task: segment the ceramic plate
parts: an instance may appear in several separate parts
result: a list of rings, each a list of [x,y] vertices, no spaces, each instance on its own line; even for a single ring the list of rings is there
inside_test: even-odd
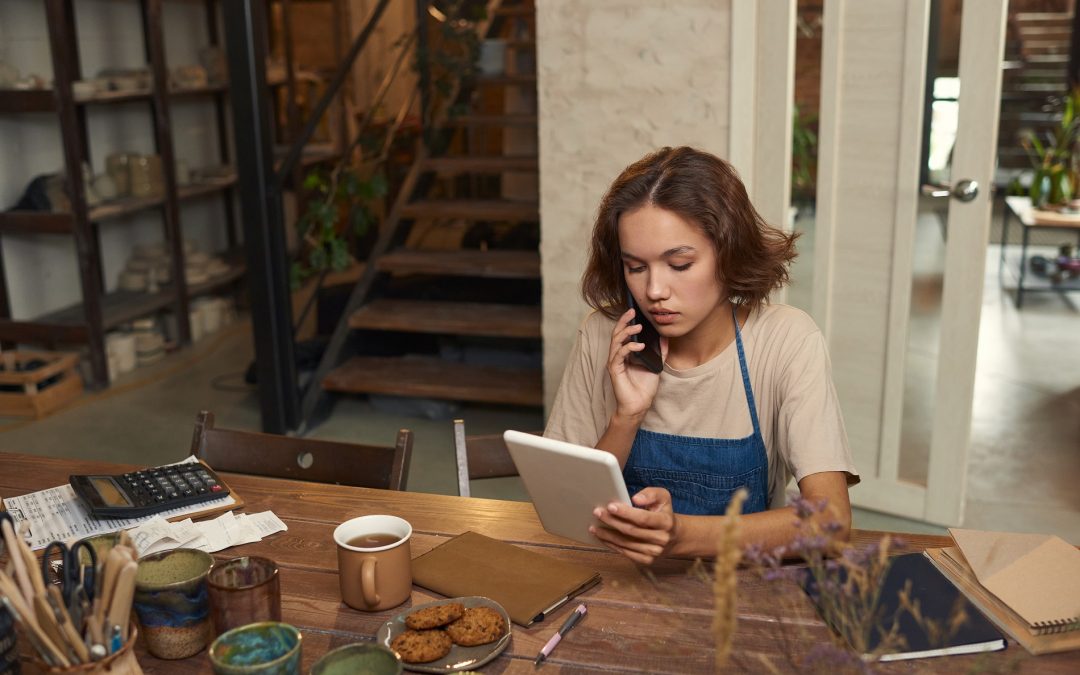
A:
[[[502,606],[489,598],[478,596],[468,596],[431,602],[414,606],[398,614],[380,628],[376,638],[378,643],[389,648],[392,640],[397,636],[407,630],[405,619],[407,615],[424,608],[459,602],[467,608],[484,606],[493,608],[502,616],[506,629],[505,634],[495,642],[473,647],[466,647],[454,644],[448,655],[436,661],[415,664],[402,662],[406,670],[429,673],[448,673],[478,668],[498,656],[510,642],[511,636],[510,618]]]

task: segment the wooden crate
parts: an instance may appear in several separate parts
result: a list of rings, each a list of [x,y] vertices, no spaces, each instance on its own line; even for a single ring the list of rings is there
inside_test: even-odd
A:
[[[0,353],[0,361],[4,368],[0,374],[0,416],[18,416],[40,418],[64,407],[80,396],[83,390],[83,381],[77,370],[79,358],[76,354],[20,350]],[[27,364],[35,360],[46,361],[45,365],[31,371],[16,371],[16,364]],[[50,385],[44,381],[54,379]]]

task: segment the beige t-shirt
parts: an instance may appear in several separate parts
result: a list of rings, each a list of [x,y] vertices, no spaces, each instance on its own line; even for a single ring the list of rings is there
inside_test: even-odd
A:
[[[786,505],[785,489],[792,477],[797,481],[810,474],[831,471],[846,472],[849,485],[858,481],[830,372],[831,368],[824,337],[808,314],[789,306],[772,304],[753,309],[741,330],[746,361],[769,465],[770,509]],[[681,372],[665,364],[656,397],[642,424],[642,428],[661,433],[708,438],[745,438],[753,429],[739,364],[735,340],[711,361]],[[544,436],[595,448],[617,406],[606,365],[614,321],[595,310],[583,320],[552,409]]]

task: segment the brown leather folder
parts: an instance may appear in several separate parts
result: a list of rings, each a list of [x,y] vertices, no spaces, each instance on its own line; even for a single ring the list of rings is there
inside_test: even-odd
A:
[[[578,565],[562,561],[469,531],[451,539],[412,561],[413,580],[415,584],[449,597],[478,595],[488,597],[503,606],[514,623],[527,627],[601,580],[598,572]]]

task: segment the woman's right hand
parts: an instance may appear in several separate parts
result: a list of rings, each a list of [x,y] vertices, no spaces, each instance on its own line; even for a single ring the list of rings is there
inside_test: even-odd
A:
[[[641,351],[647,347],[644,343],[632,341],[632,336],[641,332],[643,326],[629,323],[634,317],[634,309],[628,309],[616,322],[611,338],[607,368],[617,402],[616,414],[629,419],[640,419],[649,409],[658,390],[660,377],[659,373],[653,373],[630,358],[631,352]],[[660,337],[661,357],[666,359],[668,347],[668,338]],[[648,321],[646,317],[641,317],[640,321]]]

